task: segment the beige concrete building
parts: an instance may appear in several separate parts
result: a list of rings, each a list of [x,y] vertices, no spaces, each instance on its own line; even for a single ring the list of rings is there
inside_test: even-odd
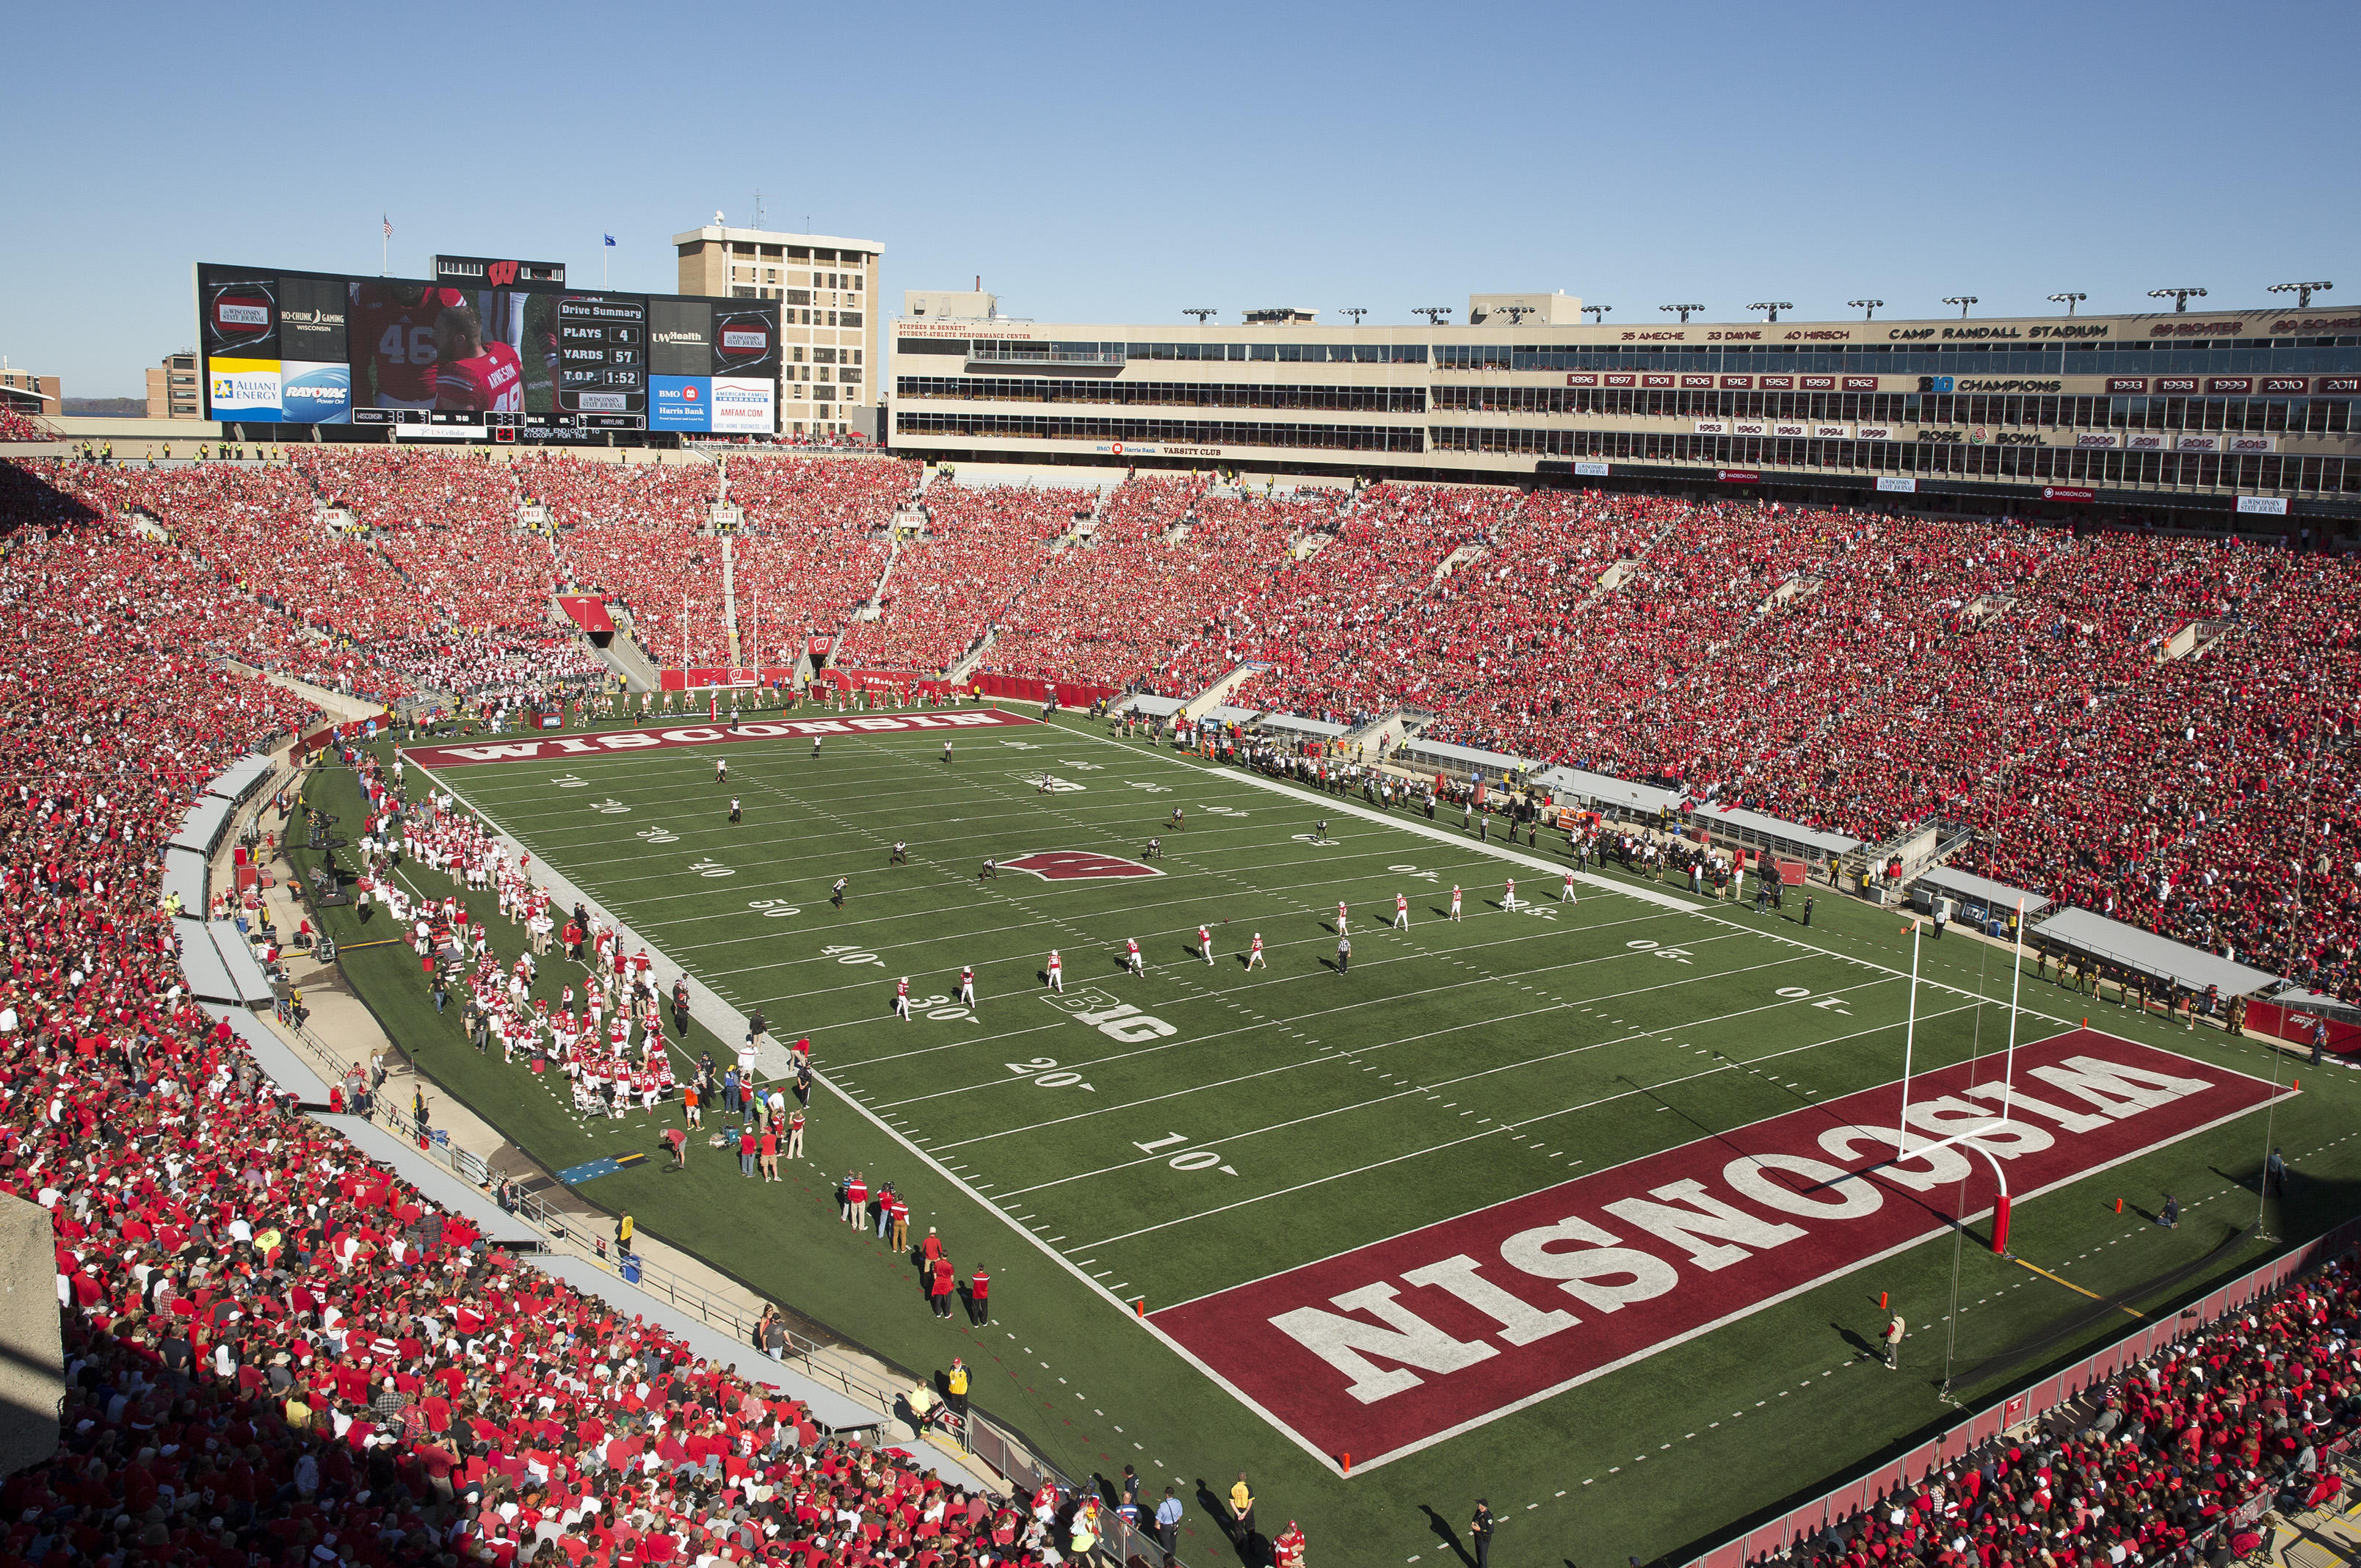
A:
[[[153,420],[198,420],[203,413],[198,353],[192,347],[168,355],[158,366],[146,370],[147,418]]]
[[[53,419],[61,412],[61,389],[59,377],[40,376],[0,364],[0,407],[30,417]]]
[[[1868,495],[1898,508],[2053,515],[2091,509],[2219,527],[2222,514],[2244,514],[2245,526],[2353,532],[2361,512],[2361,310],[2312,307],[2116,315],[1823,321],[1677,321],[1670,309],[1647,320],[1585,323],[1581,300],[1561,293],[1472,294],[1466,313],[1480,324],[1104,325],[908,314],[894,323],[891,444],[899,454],[931,458],[1663,488],[1828,501]]]
[[[716,224],[673,236],[678,256],[678,291],[684,295],[780,301],[782,307],[781,432],[787,434],[857,433],[875,437],[879,432],[879,324],[873,318],[882,247],[878,242],[839,236],[735,228]]]

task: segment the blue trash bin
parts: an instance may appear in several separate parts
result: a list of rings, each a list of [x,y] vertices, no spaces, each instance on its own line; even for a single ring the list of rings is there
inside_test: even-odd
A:
[[[640,1281],[642,1274],[640,1261],[635,1255],[624,1254],[620,1259],[620,1276],[625,1282],[636,1285]]]

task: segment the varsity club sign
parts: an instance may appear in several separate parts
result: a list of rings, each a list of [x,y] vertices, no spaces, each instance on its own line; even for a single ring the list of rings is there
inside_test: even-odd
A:
[[[2085,1029],[2017,1048],[2008,1116],[2001,1119],[2003,1053],[1913,1078],[1908,1115],[1912,1154],[1894,1159],[1901,1087],[1893,1083],[1773,1118],[1152,1314],[1152,1322],[1314,1452],[1364,1467],[1421,1449],[1640,1361],[1945,1232],[1964,1179],[1968,1222],[1989,1214],[1997,1190],[1987,1154],[2003,1165],[2015,1203],[2246,1113],[2272,1098],[2269,1084],[2244,1074]]]
[[[977,710],[862,716],[836,719],[768,720],[665,727],[473,744],[405,748],[402,754],[412,763],[434,770],[516,761],[553,761],[660,749],[834,735],[861,736],[1038,725],[1039,720],[994,708]]]

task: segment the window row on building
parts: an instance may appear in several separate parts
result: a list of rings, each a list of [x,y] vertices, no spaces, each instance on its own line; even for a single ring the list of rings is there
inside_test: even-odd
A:
[[[1003,378],[903,376],[896,378],[897,397],[921,399],[1346,411],[1419,415],[1427,412],[1427,394],[1422,387],[1191,383],[1097,379],[1060,379],[1027,377]]]
[[[1767,418],[1902,423],[1991,424],[2086,429],[2212,430],[2345,433],[2361,430],[2352,416],[2354,400],[2343,398],[2267,398],[2007,396],[1903,393],[1786,393],[1684,392],[1539,387],[1438,387],[1432,391],[1434,410],[1550,415]]]
[[[2310,374],[2361,371],[2361,336],[2227,339],[2210,343],[2121,342],[1996,346],[1983,343],[1936,344],[1902,343],[1616,345],[1455,344],[1436,345],[1433,361],[1439,372],[1604,370],[1756,373],[1821,372],[1974,375]]]
[[[1429,346],[1422,344],[1303,344],[1173,343],[1089,340],[1056,341],[992,337],[974,340],[972,347],[1037,355],[1045,359],[1095,359],[1114,363],[1139,361],[1403,365],[1428,364]],[[971,351],[971,339],[903,336],[897,339],[897,352],[906,355],[965,355]]]
[[[895,416],[895,433],[906,435],[1014,438],[1099,443],[1168,443],[1183,444],[1282,447],[1339,452],[1418,453],[1423,450],[1423,433],[1419,428],[1301,423],[986,414],[962,411],[917,411],[897,408]]]
[[[1634,462],[1684,463],[1713,467],[1802,467],[1895,474],[1938,475],[2097,487],[2147,486],[2274,493],[2361,494],[2361,458],[2100,451],[2048,446],[1996,446],[1921,442],[1900,443],[1716,436],[1616,431],[1436,427],[1430,429],[1431,452],[1516,455]]]

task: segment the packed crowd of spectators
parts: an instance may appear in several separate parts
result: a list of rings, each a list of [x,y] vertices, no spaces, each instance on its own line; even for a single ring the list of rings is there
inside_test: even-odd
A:
[[[1432,715],[1424,737],[1651,781],[1881,844],[1933,819],[1975,835],[1958,864],[2350,996],[2361,992],[2361,834],[2347,750],[2361,718],[2361,573],[2344,558],[2205,541],[1627,494],[1392,485],[1257,499],[1188,477],[1132,477],[1104,500],[1087,543],[1060,543],[1099,499],[1089,492],[939,482],[926,491],[927,535],[893,554],[888,524],[919,489],[915,464],[731,453],[727,494],[745,515],[738,558],[739,662],[792,662],[804,635],[840,636],[840,665],[938,672],[995,633],[984,671],[1193,694],[1245,662],[1268,665],[1232,700],[1350,724],[1401,706]],[[718,540],[702,533],[724,471],[711,461],[610,465],[540,453],[511,464],[380,449],[292,448],[292,461],[141,468],[61,464],[54,479],[101,511],[152,521],[208,583],[254,606],[218,651],[369,694],[406,696],[418,681],[524,697],[594,670],[588,651],[545,624],[551,586],[605,593],[659,663],[715,666],[730,658]],[[314,502],[350,508],[361,526],[346,535],[313,521]],[[549,508],[546,535],[516,526],[520,502]],[[855,619],[883,580],[878,620]]]
[[[511,629],[409,642],[448,609],[397,590],[468,537],[444,511],[388,520],[413,543],[402,569],[311,524],[307,465],[225,467],[159,486],[128,470],[0,464],[0,589],[20,651],[0,676],[0,751],[16,784],[0,800],[0,922],[13,958],[0,983],[0,1185],[52,1212],[68,1382],[60,1453],[0,1484],[8,1554],[27,1563],[401,1563],[738,1560],[797,1564],[1025,1560],[1045,1532],[1027,1508],[958,1493],[895,1457],[823,1442],[802,1407],[511,1258],[293,1107],[181,987],[159,862],[187,801],[236,756],[318,720],[292,696],[220,663],[377,633],[413,683],[455,679],[460,663],[540,679]],[[2241,546],[1606,498],[1404,489],[1290,503],[1211,502],[1179,484],[1115,503],[1106,554],[1048,580],[1082,615],[1112,580],[1175,609],[1131,636],[1137,672],[1190,680],[1236,657],[1290,652],[1270,686],[1307,710],[1337,713],[1428,696],[1467,738],[1617,765],[1868,828],[1940,812],[1981,827],[1980,864],[2175,930],[2225,939],[2331,989],[2352,984],[2358,826],[2346,742],[2360,717],[2361,576],[2340,560]],[[2042,1560],[2089,1568],[2228,1535],[2254,1498],[2299,1508],[2333,1495],[2323,1452],[2361,1416],[2361,1286],[2343,1263],[2128,1371],[2073,1428],[1999,1445],[1803,1548],[1814,1568]],[[1049,513],[959,498],[944,556],[981,569],[997,540],[1038,551]],[[393,596],[371,607],[335,583],[310,596],[262,542],[291,531],[296,557]],[[361,508],[419,483],[459,498],[470,480],[371,469],[337,492]],[[875,545],[858,511],[899,499],[881,488],[798,546]],[[1016,588],[1010,641],[1046,660],[1059,632]],[[1111,674],[1126,667],[1120,621],[1072,640]]]
[[[188,581],[184,551],[125,531],[119,517],[12,463],[0,466],[0,590],[20,652],[1,674],[0,751],[16,784],[0,798],[0,919],[13,959],[0,980],[0,1186],[52,1213],[67,1384],[59,1453],[0,1483],[8,1558],[56,1568],[80,1563],[407,1564],[735,1561],[815,1565],[957,1558],[972,1542],[1018,1541],[1025,1520],[884,1453],[824,1442],[801,1405],[695,1354],[664,1331],[525,1267],[294,1107],[183,990],[159,886],[160,848],[195,793],[240,754],[317,719],[283,691],[213,662],[272,609]]]
[[[2291,1284],[2277,1296],[2184,1338],[2098,1389],[2080,1420],[2047,1422],[2027,1438],[1998,1441],[1904,1493],[1839,1520],[1789,1552],[1795,1568],[1957,1568],[1960,1563],[2033,1563],[2069,1568],[2179,1562],[2187,1547],[2217,1563],[2249,1556],[2268,1539],[2257,1523],[2265,1506],[2292,1514],[2335,1500],[2343,1488],[2327,1451],[2361,1427],[2361,1298],[2349,1258]]]
[[[888,532],[895,512],[913,497],[917,486],[918,466],[898,461],[853,461],[733,455],[728,462],[729,499],[741,509],[746,532],[740,542],[737,570],[741,626],[750,638],[758,632],[765,663],[793,665],[806,636],[835,637],[872,596],[892,554]]]
[[[1235,613],[1267,589],[1271,573],[1297,542],[1333,527],[1348,492],[1313,491],[1281,499],[1213,491],[1204,476],[1132,477],[1116,491],[1087,545],[1060,554],[1041,585],[1007,607],[983,667],[994,673],[1031,678],[1080,680],[1119,686],[1137,681],[1170,695],[1188,695],[1237,663],[1251,633]]]
[[[0,442],[16,443],[46,442],[55,440],[56,436],[32,417],[13,408],[0,408]]]
[[[1052,565],[1052,546],[1093,510],[1098,496],[1089,490],[1038,488],[1030,485],[972,486],[947,479],[928,488],[922,505],[928,520],[924,537],[901,549],[879,595],[880,619],[854,623],[847,631],[842,661],[865,667],[938,674],[954,664]]]
[[[1191,482],[1132,479],[1112,501],[1103,543],[1073,552],[1008,610],[987,667],[1197,691],[1242,662],[1270,662],[1232,701],[1349,724],[1400,706],[1433,714],[1422,737],[1644,780],[1881,844],[1933,820],[1975,836],[1956,864],[2356,999],[2361,992],[2361,836],[2348,747],[2361,724],[2361,572],[2349,561],[2243,543],[1620,494],[1378,487],[1353,499],[1324,526],[1299,514],[1222,553],[1222,576],[1191,559]]]
[[[1301,559],[1284,558],[1230,619],[1231,641],[1219,649],[1203,644],[1180,672],[1184,681],[1203,684],[1227,672],[1231,652],[1242,651],[1273,666],[1231,699],[1244,706],[1278,708],[1347,726],[1415,696],[1422,685],[1414,674],[1422,629],[1400,610],[1426,600],[1444,577],[1477,557],[1523,498],[1506,488],[1385,485],[1360,494],[1328,532],[1332,536]]]

